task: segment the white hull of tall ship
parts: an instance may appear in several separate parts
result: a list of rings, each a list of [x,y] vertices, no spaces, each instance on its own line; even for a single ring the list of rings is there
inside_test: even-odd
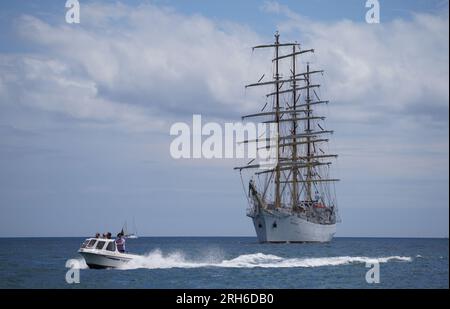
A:
[[[278,209],[269,210],[260,208],[258,212],[248,215],[252,218],[259,242],[263,243],[267,242],[272,243],[290,242],[288,243],[303,242],[327,242],[331,241],[336,231],[336,224],[319,224],[308,221],[300,216],[283,209],[277,210]]]

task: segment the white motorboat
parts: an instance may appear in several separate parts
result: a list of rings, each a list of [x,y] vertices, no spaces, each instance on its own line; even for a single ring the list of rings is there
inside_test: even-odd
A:
[[[135,254],[125,253],[119,252],[114,239],[100,238],[87,238],[83,243],[80,248],[78,252],[84,259],[89,268],[118,268],[129,262],[135,258],[140,256]]]

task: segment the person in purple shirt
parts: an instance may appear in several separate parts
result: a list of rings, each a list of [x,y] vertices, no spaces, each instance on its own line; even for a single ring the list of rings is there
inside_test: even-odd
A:
[[[118,251],[122,253],[124,253],[126,252],[125,247],[125,238],[124,238],[122,233],[119,233],[115,241],[117,248]]]

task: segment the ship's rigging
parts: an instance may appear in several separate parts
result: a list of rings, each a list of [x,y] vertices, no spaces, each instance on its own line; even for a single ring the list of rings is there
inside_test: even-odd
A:
[[[333,183],[340,180],[330,176],[331,159],[337,158],[337,154],[331,154],[326,151],[324,146],[329,142],[329,136],[334,131],[325,129],[325,116],[319,115],[312,109],[320,105],[329,104],[328,100],[322,100],[316,91],[320,86],[315,77],[319,74],[323,74],[324,70],[313,70],[308,62],[303,69],[299,64],[301,57],[314,52],[314,49],[302,49],[298,42],[288,43],[281,43],[279,34],[275,33],[275,43],[256,46],[252,49],[270,48],[274,50],[272,80],[264,81],[265,73],[256,83],[248,84],[245,88],[258,87],[273,87],[265,96],[273,104],[266,103],[260,112],[243,116],[241,120],[248,120],[253,119],[259,122],[275,124],[277,134],[263,140],[271,147],[276,147],[276,164],[269,169],[255,171],[254,175],[259,182],[251,181],[249,192],[257,194],[262,206],[273,209],[288,208],[294,213],[300,213],[309,221],[321,224],[335,224],[337,208]],[[287,77],[283,77],[280,68],[281,62],[291,60]],[[234,168],[240,171],[261,168],[260,164],[249,164]],[[258,139],[241,141],[245,143],[254,143],[262,141]],[[321,209],[325,209],[326,215],[320,215]],[[271,110],[266,110],[267,105],[271,106]]]

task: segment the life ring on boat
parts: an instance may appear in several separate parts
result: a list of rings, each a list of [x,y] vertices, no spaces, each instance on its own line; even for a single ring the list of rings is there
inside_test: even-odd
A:
[[[314,202],[314,207],[317,208],[326,208],[326,207],[323,203],[319,202],[315,203]]]

